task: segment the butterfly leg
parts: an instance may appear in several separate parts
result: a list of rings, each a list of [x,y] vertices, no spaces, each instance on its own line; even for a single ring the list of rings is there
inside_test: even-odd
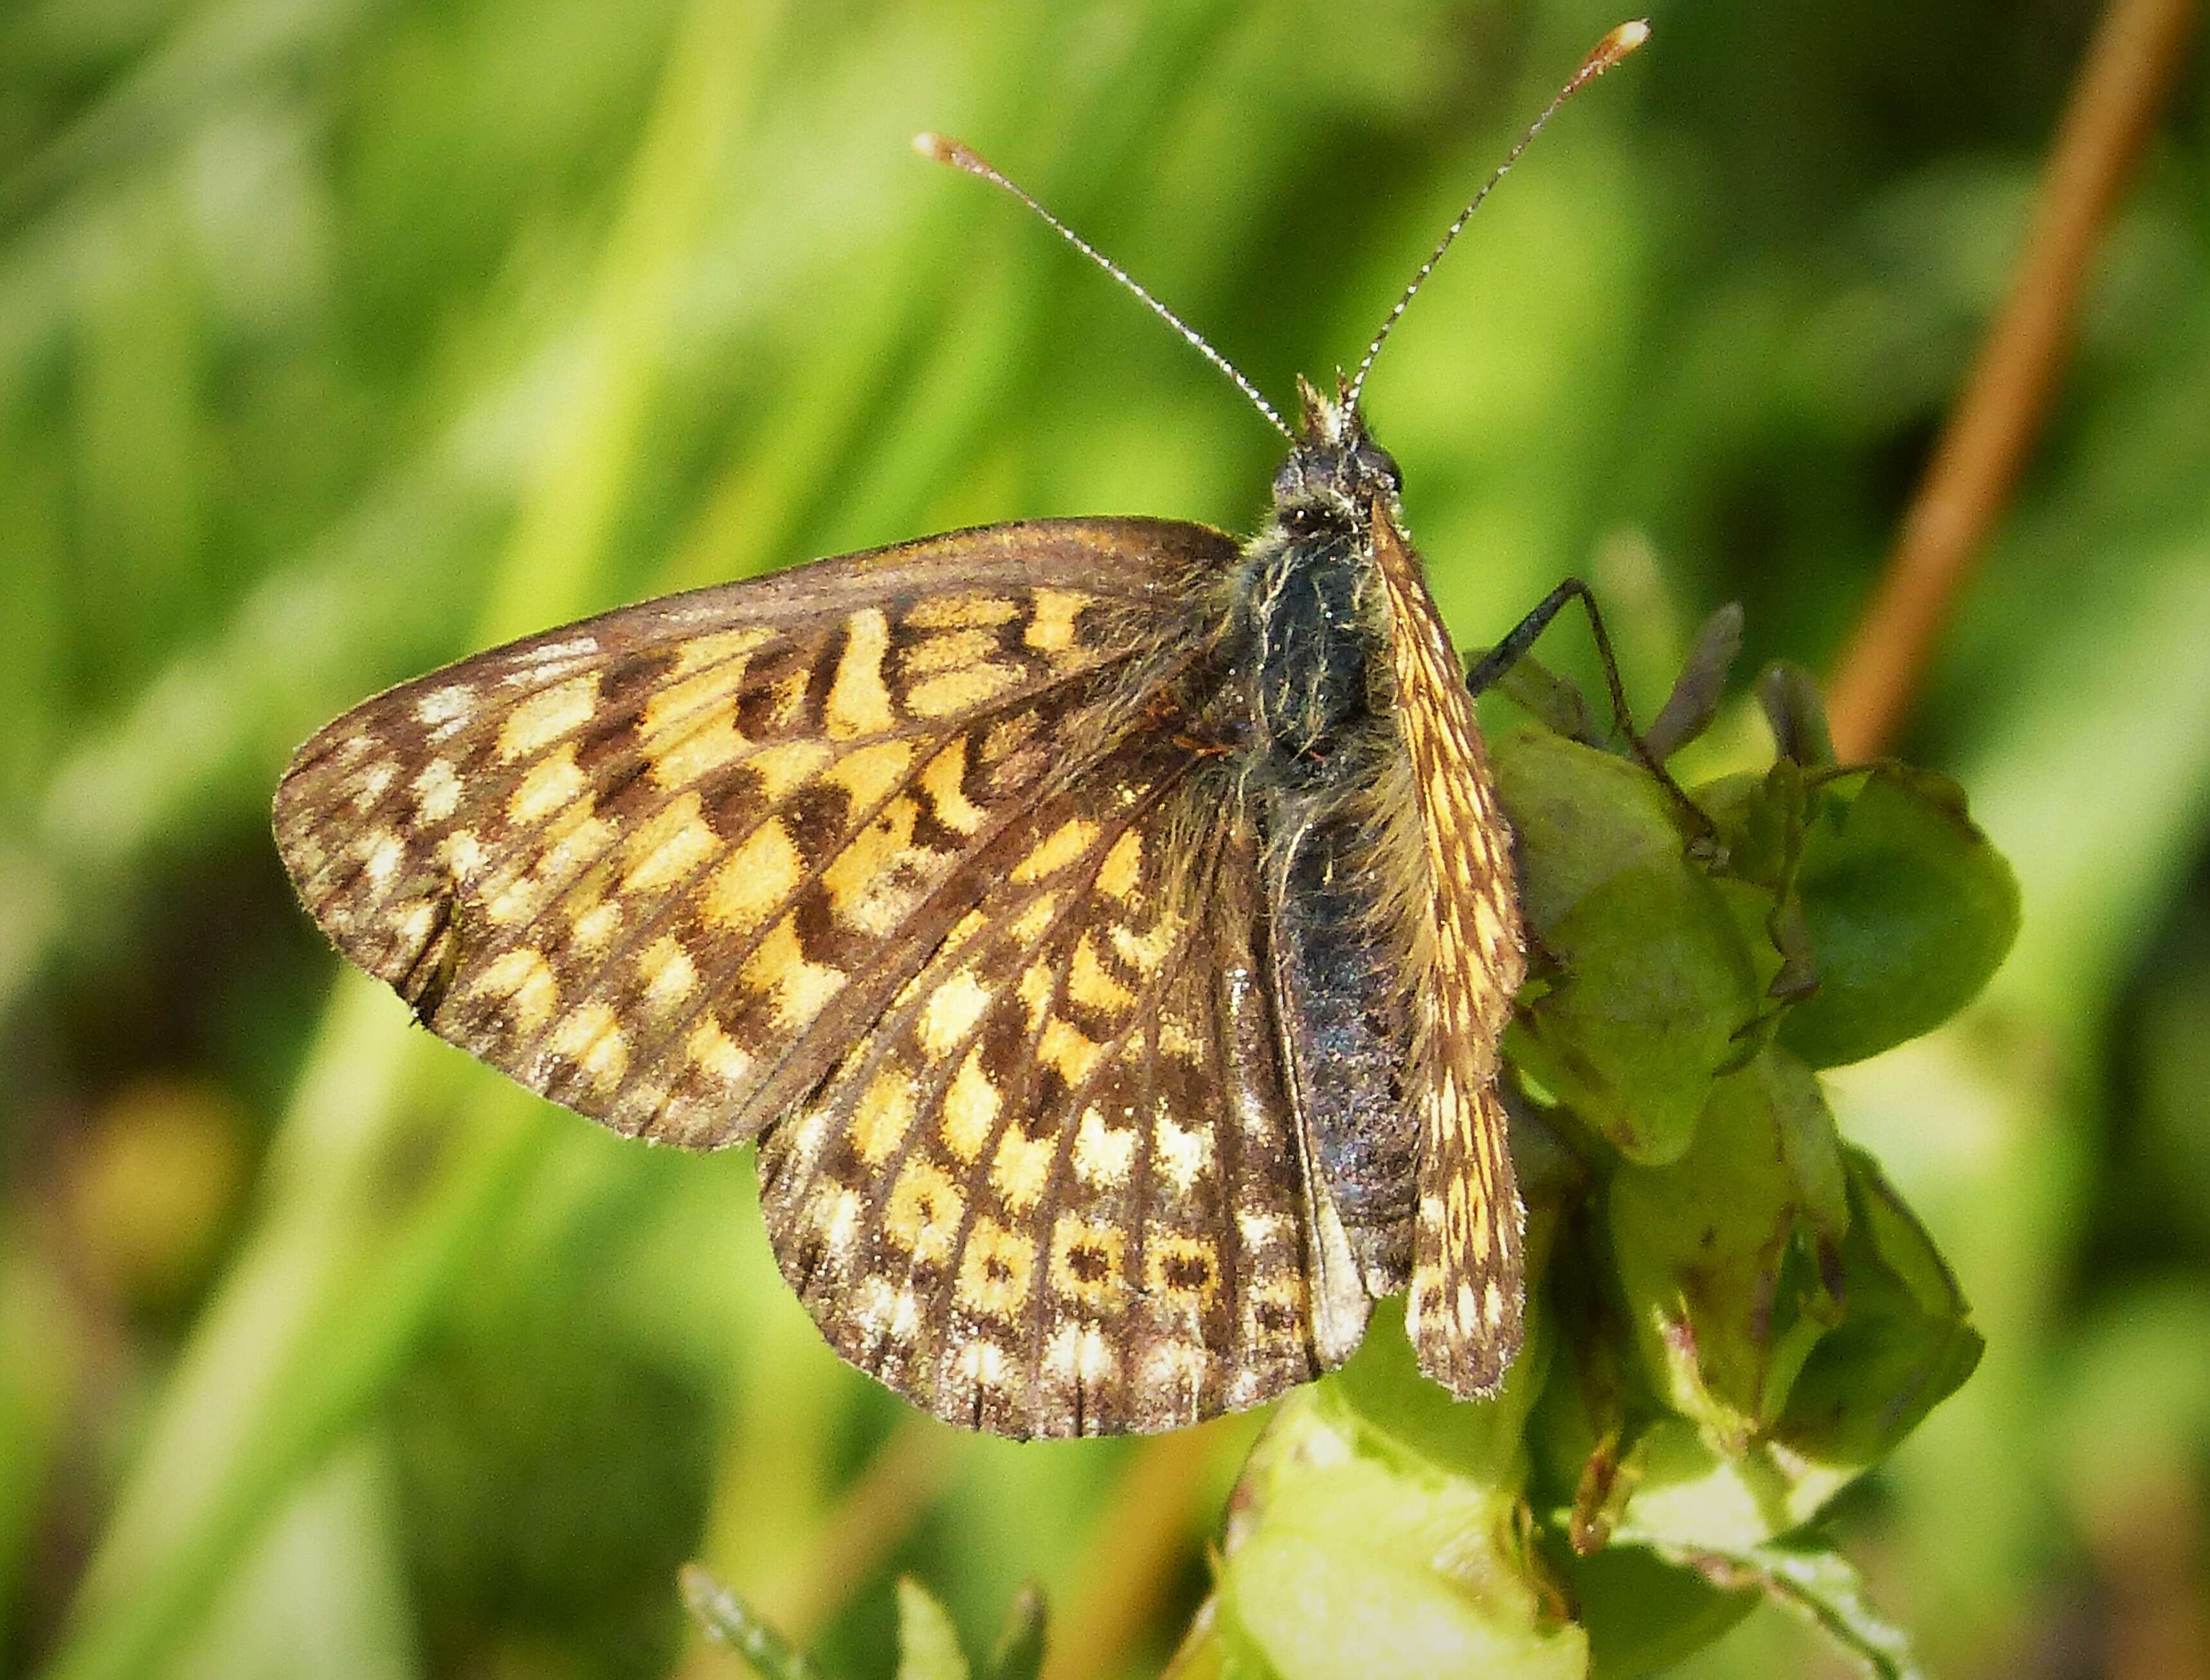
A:
[[[1493,686],[1529,652],[1536,640],[1569,602],[1578,600],[1585,610],[1607,685],[1615,728],[1627,743],[1636,759],[1658,780],[1700,840],[1711,840],[1715,833],[1710,819],[1681,788],[1635,725],[1625,692],[1615,651],[1592,592],[1580,578],[1567,577],[1518,623],[1504,638],[1474,663],[1466,674],[1467,689],[1476,697]]]

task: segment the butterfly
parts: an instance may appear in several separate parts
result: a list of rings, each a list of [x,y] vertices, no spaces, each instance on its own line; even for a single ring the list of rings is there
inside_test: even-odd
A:
[[[1259,1402],[1339,1365],[1361,1342],[1374,1302],[1401,1293],[1421,1369],[1460,1397],[1494,1393],[1523,1339],[1522,1216],[1498,1088],[1500,1038],[1526,965],[1511,852],[1466,680],[1405,532],[1398,466],[1371,438],[1358,399],[1366,372],[1433,257],[1331,397],[1301,381],[1295,427],[1147,292],[1104,265],[1236,380],[1290,441],[1264,526],[1247,541],[1187,522],[1135,518],[1035,520],[960,531],[632,606],[488,651],[369,699],[305,743],[281,778],[273,818],[280,855],[306,908],[347,958],[400,993],[421,1024],[541,1094],[626,1134],[703,1150],[757,1140],[763,1215],[782,1272],[838,1354],[940,1418],[1017,1437],[1161,1430]],[[965,148],[924,136],[925,148],[1017,194],[1078,246],[1082,242]],[[1549,108],[1640,41],[1628,25],[1607,38]]]

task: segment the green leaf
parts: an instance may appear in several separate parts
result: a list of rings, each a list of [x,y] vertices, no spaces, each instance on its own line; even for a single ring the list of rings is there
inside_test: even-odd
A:
[[[1780,1041],[1814,1067],[1832,1067],[1861,1060],[1933,1029],[1976,996],[2007,954],[2020,927],[2017,880],[2008,865],[1966,816],[1962,793],[1943,777],[1885,764],[1824,789],[1806,830],[1796,883],[1816,966],[1817,991],[1790,1012],[1780,1027]]]
[[[1760,1597],[1754,1588],[1724,1588],[1692,1569],[1668,1561],[1640,1546],[1611,1546],[1584,1558],[1567,1552],[1560,1561],[1590,1644],[1591,1680],[1621,1680],[1668,1670],[1724,1635],[1754,1608]]]
[[[1802,1363],[1841,1313],[1826,1277],[1849,1219],[1833,1124],[1811,1073],[1783,1052],[1768,1052],[1719,1083],[1697,1125],[1694,1146],[1676,1162],[1659,1168],[1622,1164],[1611,1182],[1609,1219],[1620,1278],[1645,1366],[1669,1405],[1712,1430],[1722,1449],[1736,1453],[1778,1417]]]
[[[1301,1680],[1359,1680],[1379,1674],[1578,1680],[1586,1667],[1583,1633],[1559,1614],[1560,1600],[1520,1542],[1519,1405],[1509,1384],[1502,1401],[1455,1406],[1463,1421],[1503,1453],[1480,1474],[1455,1473],[1405,1444],[1406,1428],[1387,1434],[1369,1425],[1339,1385],[1323,1385],[1286,1400],[1247,1465],[1221,1560],[1217,1600],[1221,1673]],[[1509,1421],[1490,1432],[1483,1413],[1505,1405]]]
[[[1721,1071],[1741,1057],[1736,1036],[1757,1013],[1757,976],[1738,926],[1712,882],[1676,855],[1621,872],[1589,891],[1564,917],[1539,932],[1558,969],[1524,992],[1510,1049],[1516,1062],[1615,1148],[1634,1162],[1663,1163],[1682,1156]]]
[[[896,1680],[969,1680],[970,1669],[949,1615],[929,1592],[912,1578],[901,1576],[897,1584],[901,1650]]]
[[[1543,937],[1593,890],[1625,872],[1682,859],[1684,846],[1664,795],[1645,770],[1627,760],[1539,728],[1519,728],[1499,734],[1490,748],[1501,804],[1520,844],[1520,897],[1529,922]]]
[[[1023,1583],[1017,1591],[984,1671],[989,1680],[1038,1680],[1045,1653],[1048,1605],[1041,1588],[1034,1581]]]
[[[1808,1359],[1775,1434],[1795,1452],[1826,1465],[1860,1472],[1886,1457],[1938,1402],[1959,1387],[1977,1365],[1984,1346],[1957,1283],[1926,1231],[1865,1151],[1851,1147],[1843,1151],[1852,1218],[1841,1253],[1841,1290],[1847,1308],[1843,1320]]]
[[[1723,1587],[1754,1586],[1821,1628],[1871,1680],[1926,1680],[1925,1671],[1918,1665],[1906,1635],[1883,1617],[1871,1602],[1856,1568],[1837,1552],[1820,1546],[1773,1546],[1750,1547],[1736,1551],[1705,1550],[1693,1556],[1696,1568]]]

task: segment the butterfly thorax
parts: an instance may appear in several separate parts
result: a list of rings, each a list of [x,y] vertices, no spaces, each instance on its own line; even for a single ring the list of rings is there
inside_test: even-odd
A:
[[[1252,651],[1252,705],[1260,747],[1278,778],[1302,788],[1349,780],[1359,772],[1354,762],[1337,762],[1364,744],[1386,712],[1386,698],[1373,692],[1387,632],[1375,569],[1370,527],[1376,497],[1393,501],[1399,480],[1394,462],[1361,436],[1345,442],[1319,439],[1294,450],[1276,476],[1273,517],[1247,550],[1238,592]]]

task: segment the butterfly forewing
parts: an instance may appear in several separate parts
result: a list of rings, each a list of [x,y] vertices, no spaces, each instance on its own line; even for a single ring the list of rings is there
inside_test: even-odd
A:
[[[1182,573],[1234,551],[1218,534],[1165,522],[1078,520],[964,533],[631,607],[488,653],[378,697],[326,728],[298,753],[275,801],[278,846],[307,906],[348,957],[402,992],[426,1025],[540,1091],[624,1130],[703,1145],[742,1140],[805,1093],[982,890],[987,849],[1008,823],[1110,746],[1135,705],[1187,656]]]
[[[1522,1212],[1509,1153],[1506,1117],[1495,1088],[1501,1035],[1525,966],[1507,825],[1499,809],[1461,668],[1412,551],[1380,506],[1373,519],[1376,557],[1392,621],[1390,656],[1425,886],[1415,911],[1419,936],[1412,944],[1413,1061],[1404,1086],[1420,1121],[1413,1263],[1405,1320],[1423,1372],[1464,1396],[1493,1391],[1520,1344]]]

